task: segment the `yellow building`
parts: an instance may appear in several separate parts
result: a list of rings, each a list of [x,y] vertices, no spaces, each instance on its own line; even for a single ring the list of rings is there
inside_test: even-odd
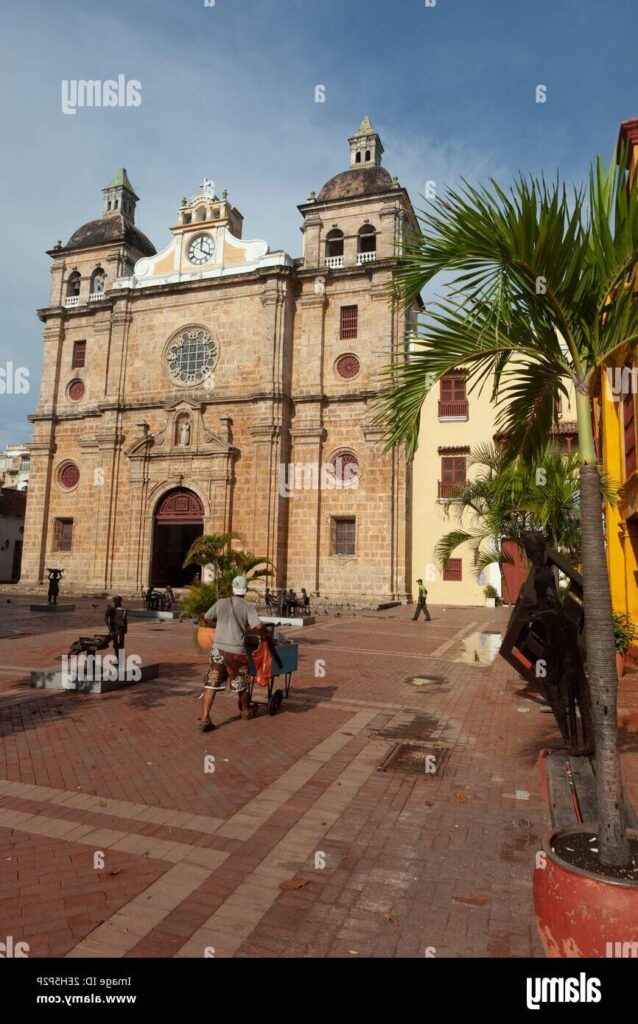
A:
[[[638,375],[638,362],[629,350],[617,353],[602,374],[599,399],[596,404],[597,431],[600,454],[607,474],[613,482],[620,485],[617,507],[606,506],[607,555],[613,608],[617,611],[627,611],[634,622],[638,620],[638,474],[636,464],[636,434]],[[634,176],[638,171],[638,118],[622,122],[618,144],[628,143],[632,151],[631,172]]]
[[[480,396],[475,390],[469,395],[465,374],[460,372],[448,375],[432,387],[422,407],[418,450],[415,456],[413,470],[413,566],[415,578],[422,577],[428,590],[428,601],[433,604],[468,605],[484,604],[483,587],[490,583],[500,590],[500,575],[497,565],[491,566],[480,585],[475,579],[472,552],[467,544],[461,545],[450,559],[446,570],[441,571],[436,563],[435,548],[441,538],[459,526],[451,500],[459,495],[473,471],[468,466],[469,449],[481,443],[491,443],[495,432],[495,411],[490,401],[487,387]],[[465,527],[470,528],[472,523],[465,522]]]
[[[506,603],[514,602],[527,572],[516,548],[506,548],[517,564],[504,569],[509,582],[504,587],[499,566],[494,562],[477,580],[472,547],[466,543],[459,546],[445,569],[441,570],[435,556],[436,545],[446,534],[459,529],[472,533],[482,527],[466,512],[460,524],[452,500],[462,493],[464,485],[485,470],[470,465],[470,452],[479,446],[502,442],[504,437],[496,428],[497,410],[491,402],[491,387],[470,390],[463,371],[459,370],[447,375],[432,387],[422,407],[418,447],[413,466],[413,565],[415,576],[424,578],[428,591],[428,601],[433,604],[473,606],[485,604],[484,589],[490,583]],[[573,389],[569,388],[567,399],[563,399],[558,410],[558,421],[552,433],[553,440],[567,453],[577,448],[577,433]]]

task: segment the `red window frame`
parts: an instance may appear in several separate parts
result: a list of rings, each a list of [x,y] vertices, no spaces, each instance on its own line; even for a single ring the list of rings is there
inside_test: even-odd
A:
[[[462,581],[462,558],[450,558],[446,566],[443,570],[443,581]]]
[[[86,340],[78,340],[73,342],[72,367],[73,369],[85,367],[86,363]]]
[[[358,330],[358,305],[350,305],[340,307],[340,339],[344,340],[356,338]]]
[[[356,552],[356,517],[335,517],[333,521],[334,523],[334,547],[333,552],[335,555],[348,556],[354,556]]]
[[[467,481],[467,460],[465,455],[459,456],[441,456],[441,474],[439,482],[439,498],[454,498],[459,497]]]
[[[467,400],[467,393],[466,389],[467,383],[466,376],[458,374],[450,374],[441,378],[440,383],[440,398],[441,402],[462,402]]]
[[[54,550],[61,551],[71,551],[73,542],[73,530],[74,520],[70,518],[56,518],[54,522]]]

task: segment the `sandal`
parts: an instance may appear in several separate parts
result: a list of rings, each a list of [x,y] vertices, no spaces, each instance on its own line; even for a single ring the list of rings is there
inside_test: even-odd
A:
[[[205,722],[200,723],[199,728],[200,732],[204,733],[212,731],[216,728],[214,724],[209,720]]]

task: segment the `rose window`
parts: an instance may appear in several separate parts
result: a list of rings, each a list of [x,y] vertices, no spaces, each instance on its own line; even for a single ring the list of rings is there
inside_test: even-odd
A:
[[[356,482],[359,474],[359,465],[356,456],[350,452],[341,452],[332,458],[332,466],[334,473],[336,482],[341,486],[347,486]]]
[[[170,341],[167,352],[167,363],[170,376],[175,383],[184,386],[196,386],[201,384],[210,377],[216,364],[217,356],[217,347],[210,334],[202,328],[190,328],[181,332]]]
[[[359,358],[352,354],[347,354],[340,357],[336,363],[336,368],[337,372],[342,378],[347,380],[355,377],[359,374],[360,366]]]
[[[59,483],[66,489],[72,489],[78,484],[80,476],[80,472],[78,467],[75,463],[69,462],[62,466],[59,475]]]
[[[68,390],[68,394],[71,400],[76,401],[80,400],[85,395],[85,384],[80,380],[73,380],[69,386]]]

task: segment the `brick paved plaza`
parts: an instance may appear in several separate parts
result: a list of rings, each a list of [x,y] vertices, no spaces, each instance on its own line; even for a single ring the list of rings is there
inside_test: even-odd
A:
[[[27,684],[30,669],[50,666],[81,631],[101,631],[102,601],[81,600],[69,616],[29,613],[27,598],[0,594],[0,721],[0,934],[29,943],[31,957],[374,956],[498,957],[542,955],[533,920],[531,878],[535,852],[550,822],[535,765],[539,749],[559,742],[553,718],[533,701],[502,659],[484,665],[486,637],[503,629],[506,610],[432,608],[433,622],[411,622],[409,608],[321,618],[314,626],[288,633],[300,642],[300,666],[281,714],[240,721],[235,698],[219,695],[212,712],[217,731],[199,734],[197,695],[206,660],[193,646],[191,623],[132,621],[126,651],[160,663],[160,677],[113,693],[94,695],[34,690]],[[377,770],[393,743],[400,738],[438,743],[450,753],[439,775]],[[621,689],[622,748],[628,785],[635,805],[638,791],[635,675]]]

